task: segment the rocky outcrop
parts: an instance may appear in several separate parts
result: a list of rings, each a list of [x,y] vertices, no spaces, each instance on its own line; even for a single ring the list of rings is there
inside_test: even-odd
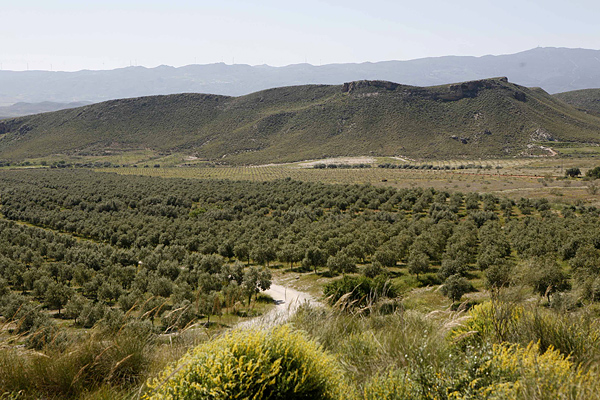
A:
[[[362,89],[369,88],[391,90],[395,90],[399,87],[404,86],[399,84],[387,81],[376,80],[372,81],[368,80],[362,80],[358,81],[347,82],[343,84],[342,91],[344,93],[351,93],[357,90]]]
[[[469,138],[467,137],[460,137],[456,135],[452,135],[451,138],[452,139],[458,141],[459,141],[463,144],[468,144],[469,140]]]
[[[0,135],[4,135],[9,133],[13,133],[19,135],[23,135],[33,129],[33,127],[23,122],[23,117],[18,117],[20,118],[16,118],[0,121]]]
[[[484,130],[480,132],[478,132],[471,136],[465,137],[454,135],[453,134],[450,138],[457,141],[461,142],[463,144],[467,144],[471,142],[474,143],[478,143],[482,140],[484,136],[492,135],[491,131],[487,129]]]
[[[501,78],[478,80],[460,83],[461,84],[450,85],[447,92],[437,92],[437,98],[443,101],[455,101],[467,98],[473,98],[477,96],[480,90],[493,88],[501,85],[501,83],[507,83],[508,79],[505,77],[501,77]]]
[[[555,138],[548,132],[542,128],[538,128],[530,135],[530,139],[533,141],[539,141],[544,142],[551,141],[555,141]]]
[[[520,91],[515,91],[514,96],[515,99],[519,101],[523,102],[527,100],[526,94]]]
[[[518,90],[510,89],[506,86],[509,80],[505,77],[494,78],[470,81],[451,85],[431,88],[426,88],[403,85],[388,81],[374,80],[362,80],[343,83],[342,92],[351,94],[357,92],[372,94],[387,91],[395,91],[409,97],[418,97],[445,102],[450,101],[456,101],[467,98],[476,98],[481,90],[497,88],[501,87],[512,92],[512,96],[519,101],[526,101],[526,96],[524,92]]]

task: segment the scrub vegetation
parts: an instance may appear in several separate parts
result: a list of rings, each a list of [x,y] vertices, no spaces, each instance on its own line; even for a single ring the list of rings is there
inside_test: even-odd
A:
[[[555,94],[554,97],[571,105],[582,111],[593,115],[600,116],[600,89],[584,89],[582,90],[578,90]]]

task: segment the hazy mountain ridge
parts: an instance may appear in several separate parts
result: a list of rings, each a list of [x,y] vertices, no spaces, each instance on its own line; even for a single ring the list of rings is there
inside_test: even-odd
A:
[[[91,104],[90,102],[79,102],[63,103],[49,102],[31,103],[20,102],[9,106],[0,107],[0,119],[22,116],[55,111],[72,108],[80,107]]]
[[[184,94],[115,100],[72,109],[0,121],[0,157],[13,160],[57,154],[96,154],[108,150],[151,149],[158,152],[181,152],[207,159],[238,163],[286,162],[335,156],[368,155],[406,155],[414,157],[510,156],[520,154],[537,141],[560,140],[600,143],[600,118],[582,112],[539,89],[523,87],[509,82],[504,77],[432,87],[416,87],[381,81],[355,81],[340,85],[308,85],[271,89],[239,97],[199,94]]]
[[[209,93],[238,96],[270,88],[310,84],[338,84],[358,80],[385,80],[419,86],[428,86],[480,79],[492,76],[507,76],[510,81],[529,87],[541,87],[550,93],[554,93],[596,87],[600,87],[600,50],[556,48],[538,48],[514,54],[478,57],[450,56],[401,61],[352,64],[329,64],[321,66],[299,64],[282,67],[216,64],[183,66],[179,68],[160,66],[155,68],[133,67],[104,71],[57,72],[39,71],[16,72],[12,71],[0,71],[0,105],[22,101],[32,102],[49,101],[61,102],[84,101],[98,102],[112,99],[180,93]]]

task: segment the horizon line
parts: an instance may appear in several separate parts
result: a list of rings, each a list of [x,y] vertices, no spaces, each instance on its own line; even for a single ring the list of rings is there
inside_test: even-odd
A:
[[[474,58],[499,57],[519,54],[540,49],[556,49],[577,50],[600,51],[600,49],[595,49],[576,47],[537,46],[536,47],[512,53],[494,54],[487,54],[479,56],[461,55],[449,55],[422,57],[402,60],[397,59],[374,61],[348,62],[336,62],[317,65],[305,62],[288,64],[280,66],[275,66],[267,64],[255,64],[235,63],[229,64],[222,61],[218,62],[200,64],[196,63],[177,66],[165,64],[149,67],[142,65],[133,65],[108,69],[92,69],[66,70],[29,69],[23,70],[8,70],[0,69],[0,73],[4,72],[25,73],[45,72],[56,73],[100,72],[104,72],[138,68],[145,69],[149,69],[168,68],[177,69],[198,66],[211,66],[220,65],[232,67],[236,66],[274,68],[285,68],[306,65],[317,68],[335,65],[351,65],[374,64],[393,62],[407,62],[430,59],[441,58]]]

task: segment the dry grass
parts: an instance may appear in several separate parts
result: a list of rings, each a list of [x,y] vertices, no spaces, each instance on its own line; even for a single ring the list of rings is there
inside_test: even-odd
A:
[[[526,158],[520,159],[461,160],[430,161],[426,163],[434,166],[455,168],[461,165],[473,164],[493,167],[489,169],[429,170],[411,169],[388,169],[378,168],[373,163],[373,168],[359,169],[317,169],[303,167],[302,163],[258,166],[211,167],[127,168],[99,169],[98,171],[132,175],[138,175],[169,178],[246,180],[255,181],[268,181],[289,178],[300,181],[347,184],[368,184],[398,188],[429,187],[439,190],[470,192],[490,192],[515,199],[523,197],[546,197],[555,202],[564,203],[573,203],[577,201],[598,205],[600,201],[598,197],[587,192],[588,182],[581,180],[563,180],[564,170],[571,167],[579,167],[584,171],[600,163],[593,159],[538,159]],[[390,158],[377,159],[377,163],[390,162]],[[403,163],[396,159],[394,163]]]

